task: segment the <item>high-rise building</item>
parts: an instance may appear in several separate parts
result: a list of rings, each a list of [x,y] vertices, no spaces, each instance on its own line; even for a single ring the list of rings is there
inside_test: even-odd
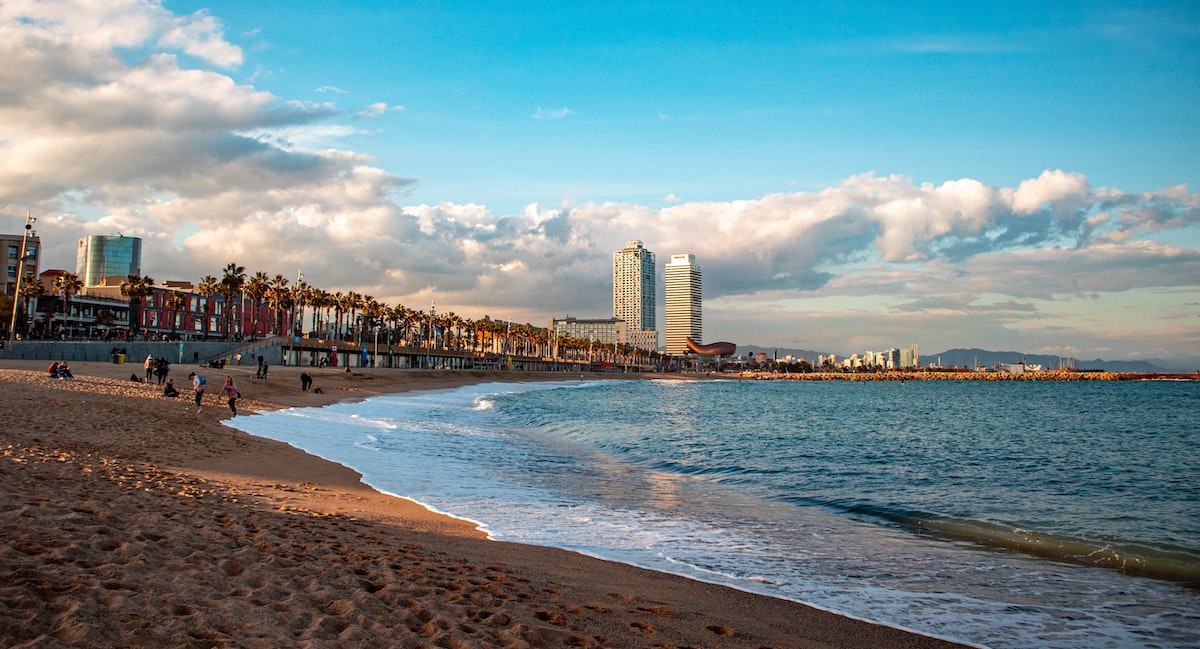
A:
[[[631,330],[656,329],[655,316],[655,280],[656,270],[654,253],[644,248],[642,240],[634,240],[626,243],[625,249],[613,253],[613,316],[625,321]]]
[[[31,275],[37,276],[39,271],[40,245],[40,240],[36,234],[31,234],[27,237],[21,234],[11,235],[0,234],[0,250],[5,254],[6,266],[3,295],[15,295],[18,276]],[[24,259],[20,258],[23,244],[25,254]],[[3,326],[8,326],[6,318]]]
[[[133,274],[140,275],[140,263],[141,239],[136,237],[94,235],[81,238],[78,243],[76,272],[84,287],[100,285],[105,278],[116,276],[124,277]]]
[[[613,315],[627,323],[631,344],[643,349],[652,351],[657,348],[656,311],[656,266],[654,253],[644,248],[642,241],[634,240],[626,243],[625,249],[613,253]]]
[[[668,355],[682,355],[687,352],[686,340],[690,337],[698,344],[702,342],[702,324],[701,309],[702,303],[701,280],[701,268],[696,262],[694,253],[672,255],[671,261],[665,268],[665,330],[666,346],[665,350]]]

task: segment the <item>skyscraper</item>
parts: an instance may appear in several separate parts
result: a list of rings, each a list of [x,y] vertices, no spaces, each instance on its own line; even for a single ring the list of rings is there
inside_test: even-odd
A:
[[[687,350],[686,341],[689,336],[697,343],[702,343],[702,315],[701,268],[696,262],[694,253],[672,255],[670,264],[665,267],[665,287],[666,353],[670,355],[683,355]]]
[[[656,330],[656,316],[655,287],[656,269],[654,253],[644,248],[641,240],[634,240],[626,243],[625,248],[613,253],[613,316],[627,322],[628,331],[632,334]],[[638,336],[634,335],[634,339],[648,340],[646,335]],[[653,337],[653,346],[657,347],[657,332]]]
[[[78,243],[76,273],[85,287],[100,285],[105,278],[115,276],[124,277],[131,274],[140,275],[140,261],[141,239],[136,237],[94,235],[81,238]]]

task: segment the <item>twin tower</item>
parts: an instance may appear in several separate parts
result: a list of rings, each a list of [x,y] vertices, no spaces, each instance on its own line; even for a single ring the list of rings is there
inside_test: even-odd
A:
[[[654,253],[646,249],[640,239],[626,242],[625,248],[613,253],[613,315],[627,323],[630,344],[643,349],[656,349],[658,345],[656,318],[656,265]],[[688,351],[687,340],[702,341],[702,315],[701,268],[696,262],[694,254],[675,254],[664,270],[665,300],[665,352],[669,355],[682,355]]]

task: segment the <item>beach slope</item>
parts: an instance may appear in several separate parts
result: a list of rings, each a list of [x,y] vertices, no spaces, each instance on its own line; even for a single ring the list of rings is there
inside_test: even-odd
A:
[[[220,424],[229,410],[210,393],[199,415],[191,404],[184,365],[171,373],[184,398],[164,398],[157,387],[128,380],[140,367],[95,363],[73,365],[76,380],[51,380],[40,362],[0,361],[3,424],[0,436],[0,646],[13,647],[627,647],[898,647],[931,648],[957,645],[775,599],[552,549],[488,541],[472,525],[371,490],[353,471],[273,441],[256,438]],[[311,405],[408,389],[445,388],[472,382],[555,378],[511,373],[317,370],[314,375],[321,394],[301,393],[298,368],[271,368],[270,381],[257,381],[248,367],[206,371],[212,394],[226,373],[236,377],[244,397],[240,411]]]

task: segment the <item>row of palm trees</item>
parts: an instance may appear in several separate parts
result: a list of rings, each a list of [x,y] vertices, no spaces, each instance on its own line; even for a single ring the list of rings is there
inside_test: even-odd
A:
[[[301,335],[306,309],[311,317],[308,330],[321,338],[441,350],[636,365],[655,364],[664,357],[657,352],[643,350],[627,344],[601,345],[594,341],[554,335],[550,330],[531,325],[500,322],[488,318],[470,319],[451,312],[437,313],[432,306],[428,312],[380,302],[373,297],[355,292],[330,292],[307,283],[300,277],[294,283],[279,273],[272,277],[261,271],[250,275],[243,266],[232,261],[223,268],[220,278],[206,274],[198,284],[195,292],[204,298],[204,336],[208,336],[213,296],[221,297],[225,305],[233,305],[240,299],[250,303],[250,309],[224,308],[218,328],[227,338],[238,338],[242,332],[258,332],[263,304],[272,315],[266,331],[273,335]],[[153,292],[154,280],[130,274],[121,285],[121,294],[131,300],[131,322],[141,322],[136,312],[141,302]],[[176,293],[164,306],[173,314],[184,307],[184,299]],[[251,314],[251,323],[243,321],[247,313]]]

